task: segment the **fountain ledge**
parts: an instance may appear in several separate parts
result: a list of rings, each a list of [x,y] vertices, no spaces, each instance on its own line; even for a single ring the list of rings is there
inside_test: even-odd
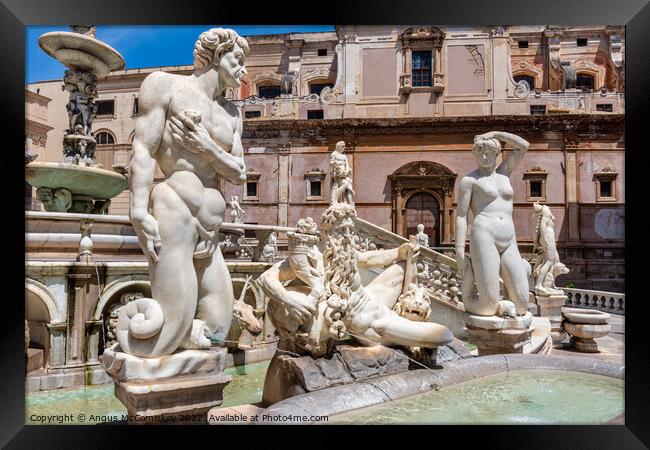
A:
[[[410,396],[499,373],[517,370],[533,369],[574,371],[606,376],[624,380],[624,365],[611,363],[589,358],[574,358],[562,355],[538,355],[504,354],[486,356],[449,362],[442,369],[432,370],[420,369],[362,381],[299,395],[279,402],[257,413],[259,417],[317,416],[330,416],[372,406]],[[254,422],[260,424],[290,423],[307,424],[311,422],[277,422],[268,419]],[[215,411],[211,410],[208,417]]]

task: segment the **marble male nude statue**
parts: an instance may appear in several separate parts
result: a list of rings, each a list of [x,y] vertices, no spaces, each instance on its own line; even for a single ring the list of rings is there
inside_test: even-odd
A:
[[[130,173],[130,218],[149,263],[152,299],[138,299],[125,307],[118,324],[118,342],[125,352],[144,357],[169,355],[178,349],[209,348],[211,341],[219,341],[227,335],[232,320],[234,299],[230,276],[218,243],[218,230],[224,219],[226,204],[219,188],[221,179],[240,186],[247,180],[241,140],[242,121],[237,107],[222,97],[227,88],[238,88],[245,74],[244,61],[249,49],[247,42],[232,30],[215,28],[200,34],[194,49],[194,72],[187,76],[156,72],[149,75],[142,83],[139,96],[140,114],[136,124]],[[153,181],[156,163],[166,178],[154,187]]]

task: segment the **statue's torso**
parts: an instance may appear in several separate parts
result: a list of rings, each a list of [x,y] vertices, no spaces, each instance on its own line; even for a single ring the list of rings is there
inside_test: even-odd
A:
[[[472,186],[471,201],[471,207],[474,217],[472,225],[472,233],[479,231],[486,231],[492,235],[496,242],[506,245],[515,237],[514,225],[512,217],[513,205],[513,190],[508,177],[498,173],[494,173],[489,176],[472,176],[476,179]]]
[[[155,154],[156,159],[164,176],[168,178],[177,171],[188,171],[194,173],[201,181],[204,187],[219,188],[219,178],[203,151],[193,153],[185,149],[173,139],[169,123],[170,117],[175,116],[182,112],[194,111],[200,113],[201,118],[200,123],[205,127],[213,141],[220,147],[228,152],[232,151],[238,119],[238,113],[235,107],[224,100],[220,102],[209,98],[190,83],[190,77],[177,75],[172,85],[173,93],[166,112],[165,126],[160,144]]]

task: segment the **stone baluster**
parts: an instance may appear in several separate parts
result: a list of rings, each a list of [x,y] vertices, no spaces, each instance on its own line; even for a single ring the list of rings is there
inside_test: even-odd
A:
[[[80,225],[81,234],[81,238],[79,244],[79,252],[76,260],[80,261],[87,262],[92,259],[92,255],[93,243],[91,237],[91,230],[93,222],[89,220],[81,220]]]
[[[453,273],[452,273],[449,279],[449,296],[452,301],[458,301],[458,294],[459,290],[457,281]]]

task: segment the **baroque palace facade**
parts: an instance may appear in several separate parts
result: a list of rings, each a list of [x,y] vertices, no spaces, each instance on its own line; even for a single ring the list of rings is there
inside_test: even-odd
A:
[[[519,134],[531,143],[528,153],[510,177],[514,192],[514,219],[522,253],[532,252],[534,229],[533,202],[547,203],[555,217],[560,257],[572,271],[560,281],[585,288],[624,292],[624,145],[624,27],[599,26],[587,27],[519,26],[508,27],[338,26],[334,32],[247,36],[252,51],[245,62],[249,75],[238,92],[226,92],[240,107],[244,118],[243,140],[249,176],[245,186],[224,186],[226,200],[239,195],[246,223],[293,225],[302,217],[318,218],[329,203],[329,156],[336,142],[343,139],[353,172],[355,201],[360,217],[403,236],[414,234],[417,223],[423,223],[432,247],[453,248],[456,201],[459,180],[476,166],[471,150],[474,136],[495,129]],[[114,165],[128,166],[138,105],[138,86],[149,73],[159,70],[190,75],[192,66],[126,69],[114,72],[99,83],[98,114],[93,126],[98,143],[96,158],[106,169]],[[59,161],[67,117],[62,113],[68,100],[60,79],[26,85],[26,146],[43,161]],[[124,192],[112,201],[109,214],[128,215],[128,192]],[[27,188],[26,208],[42,208]]]

